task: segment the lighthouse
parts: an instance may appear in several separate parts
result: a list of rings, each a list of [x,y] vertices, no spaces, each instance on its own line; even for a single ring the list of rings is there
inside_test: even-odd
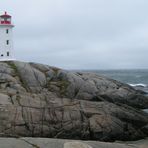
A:
[[[14,54],[13,47],[13,41],[12,30],[14,26],[11,21],[11,16],[6,13],[8,12],[6,12],[2,15],[0,15],[0,61],[7,61],[14,60],[14,57],[13,52]]]

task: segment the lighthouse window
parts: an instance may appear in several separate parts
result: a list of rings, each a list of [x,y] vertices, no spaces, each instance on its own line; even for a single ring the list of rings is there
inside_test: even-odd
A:
[[[9,40],[8,41],[7,39],[6,44],[9,45]]]
[[[3,57],[3,54],[1,54],[1,57]]]
[[[6,33],[8,34],[9,33],[9,29],[6,29]]]
[[[7,52],[7,56],[11,55],[9,54],[11,53]]]

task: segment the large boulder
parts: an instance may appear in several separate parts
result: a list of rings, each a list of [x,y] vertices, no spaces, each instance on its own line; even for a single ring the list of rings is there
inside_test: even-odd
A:
[[[144,96],[143,93],[143,92],[136,90],[132,87],[126,84],[124,84],[115,80],[103,76],[99,76],[93,73],[80,73],[78,72],[76,73],[63,70],[59,70],[57,75],[57,79],[64,82],[68,82],[68,84],[67,88],[65,92],[65,96],[72,98],[87,100],[92,101],[107,101],[118,104],[118,103],[125,104],[138,108],[148,108],[148,97]]]
[[[148,98],[142,94],[143,93],[127,85],[105,77],[89,73],[76,73],[45,65],[33,63],[28,63],[16,61],[12,62],[1,62],[0,66],[3,70],[0,71],[0,125],[0,136],[7,137],[5,136],[16,137],[23,136],[65,138],[74,139],[97,140],[107,141],[122,140],[134,140],[143,138],[148,136],[148,115],[140,110],[144,108],[148,108]]]

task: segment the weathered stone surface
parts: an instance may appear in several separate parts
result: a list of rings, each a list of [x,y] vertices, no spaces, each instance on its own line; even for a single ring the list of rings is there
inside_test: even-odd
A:
[[[1,94],[0,92],[0,105],[6,105],[11,104],[10,99],[11,98],[7,95],[5,94]]]
[[[134,89],[128,85],[126,84],[121,83],[117,81],[91,73],[76,73],[60,70],[58,73],[57,78],[63,81],[69,82],[66,93],[65,95],[71,98],[82,99],[86,100],[99,101],[110,101],[108,102],[127,104],[134,107],[141,108],[148,108],[148,97],[144,96],[141,93],[141,92]]]
[[[81,142],[68,142],[64,143],[64,148],[93,148],[89,145]]]
[[[17,62],[15,62],[11,64],[15,64],[13,65],[16,66],[17,72],[19,75],[23,83],[24,87],[28,88],[32,91],[34,92],[35,91],[40,91],[42,87],[44,87],[46,84],[46,79],[45,74],[37,69],[36,69],[32,67],[31,66],[29,63]]]
[[[0,147],[3,148],[147,148],[148,142],[148,140],[137,141],[133,142],[120,143],[118,142],[112,143],[106,142],[108,143],[103,142],[91,141],[78,141],[66,140],[58,139],[40,138],[0,138]]]
[[[73,139],[98,140],[106,141],[123,140],[134,140],[143,138],[148,136],[148,114],[147,114],[139,109],[148,108],[148,98],[143,95],[141,91],[138,91],[127,85],[105,77],[94,74],[86,73],[79,73],[67,71],[41,64],[20,62],[16,61],[12,62],[1,62],[0,67],[2,67],[0,78],[0,136],[6,137],[23,136],[64,138]]]

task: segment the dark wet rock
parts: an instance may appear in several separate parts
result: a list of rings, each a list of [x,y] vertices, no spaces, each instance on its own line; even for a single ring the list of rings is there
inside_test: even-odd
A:
[[[122,140],[134,140],[143,138],[148,136],[148,115],[139,109],[148,108],[148,98],[142,94],[142,93],[127,85],[105,77],[89,73],[76,73],[45,65],[33,63],[28,63],[15,61],[13,62],[1,62],[0,65],[1,68],[0,73],[0,136],[4,137],[8,136],[12,137],[16,136],[41,137],[46,137],[63,138],[74,139],[97,140],[107,141]]]

